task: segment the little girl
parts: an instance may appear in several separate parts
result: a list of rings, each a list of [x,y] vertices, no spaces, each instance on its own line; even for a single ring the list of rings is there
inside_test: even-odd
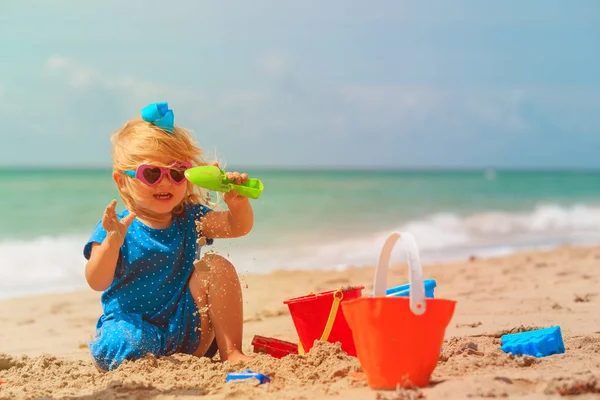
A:
[[[193,268],[203,243],[211,244],[214,238],[232,238],[246,235],[253,226],[253,211],[248,199],[232,192],[223,195],[228,211],[213,211],[205,205],[207,198],[202,190],[185,179],[184,170],[195,165],[203,165],[200,149],[194,145],[191,135],[184,129],[173,124],[173,113],[166,103],[155,103],[143,108],[141,118],[134,118],[112,134],[113,179],[127,209],[115,214],[116,199],[109,204],[83,251],[87,261],[85,276],[90,288],[104,292],[101,296],[103,312],[96,325],[96,334],[89,347],[97,367],[102,370],[114,370],[125,360],[136,360],[149,353],[158,357],[178,353],[212,357],[219,351],[221,360],[233,362],[251,360],[242,351],[242,294],[236,270],[229,261],[219,255],[207,255]],[[247,174],[227,173],[227,178],[243,184],[248,178]]]

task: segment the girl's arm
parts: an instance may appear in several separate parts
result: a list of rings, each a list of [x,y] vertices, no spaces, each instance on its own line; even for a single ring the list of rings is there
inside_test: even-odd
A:
[[[102,244],[94,243],[92,245],[90,258],[86,265],[85,272],[85,277],[88,284],[93,290],[100,291],[104,291],[109,287],[113,280],[122,241],[114,236],[108,235]]]
[[[228,211],[217,211],[209,212],[200,219],[202,228],[203,235],[208,238],[234,238],[243,236],[250,232],[253,226],[254,220],[254,216],[252,207],[248,198],[239,195],[234,191],[224,194],[224,199],[228,207]]]
[[[101,244],[93,243],[89,260],[86,265],[85,272],[85,277],[88,284],[93,290],[102,291],[107,289],[111,284],[113,280],[121,246],[123,245],[126,233],[130,225],[135,218],[135,214],[131,213],[125,217],[119,220],[115,212],[116,200],[113,200],[106,208],[102,220],[102,226],[107,231],[107,235]]]

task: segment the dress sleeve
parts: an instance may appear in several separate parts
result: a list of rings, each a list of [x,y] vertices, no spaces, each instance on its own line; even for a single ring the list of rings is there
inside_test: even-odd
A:
[[[91,253],[92,244],[95,242],[101,244],[104,240],[106,238],[107,234],[106,230],[102,226],[101,220],[99,221],[94,230],[90,238],[84,247],[83,253],[85,258],[89,260]]]

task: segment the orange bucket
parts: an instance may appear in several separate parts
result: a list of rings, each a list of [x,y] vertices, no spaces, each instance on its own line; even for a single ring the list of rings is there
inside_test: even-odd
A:
[[[426,298],[417,246],[412,236],[408,233],[392,233],[385,242],[376,271],[373,296],[359,298],[342,303],[343,312],[350,327],[357,350],[357,355],[370,387],[376,389],[395,389],[399,387],[420,387],[427,386],[438,361],[446,329],[453,315],[456,302],[452,300]],[[402,236],[408,244],[408,255],[410,290],[409,297],[385,296],[386,286],[387,268],[391,251],[396,241]]]
[[[341,348],[349,355],[356,356],[356,350],[351,331],[339,306],[349,300],[359,298],[362,294],[363,286],[357,286],[313,294],[314,293],[283,301],[288,305],[300,342],[298,348],[298,353],[303,354],[311,349],[315,340],[341,343]]]

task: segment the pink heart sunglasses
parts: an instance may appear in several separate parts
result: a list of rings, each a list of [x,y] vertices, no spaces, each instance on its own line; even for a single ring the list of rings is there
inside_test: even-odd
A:
[[[169,168],[160,167],[146,164],[142,164],[135,170],[125,170],[124,173],[130,177],[139,179],[143,183],[149,186],[156,186],[162,179],[166,175],[173,184],[180,185],[185,181],[184,171],[192,167],[191,162],[182,162],[180,163],[176,163]]]

